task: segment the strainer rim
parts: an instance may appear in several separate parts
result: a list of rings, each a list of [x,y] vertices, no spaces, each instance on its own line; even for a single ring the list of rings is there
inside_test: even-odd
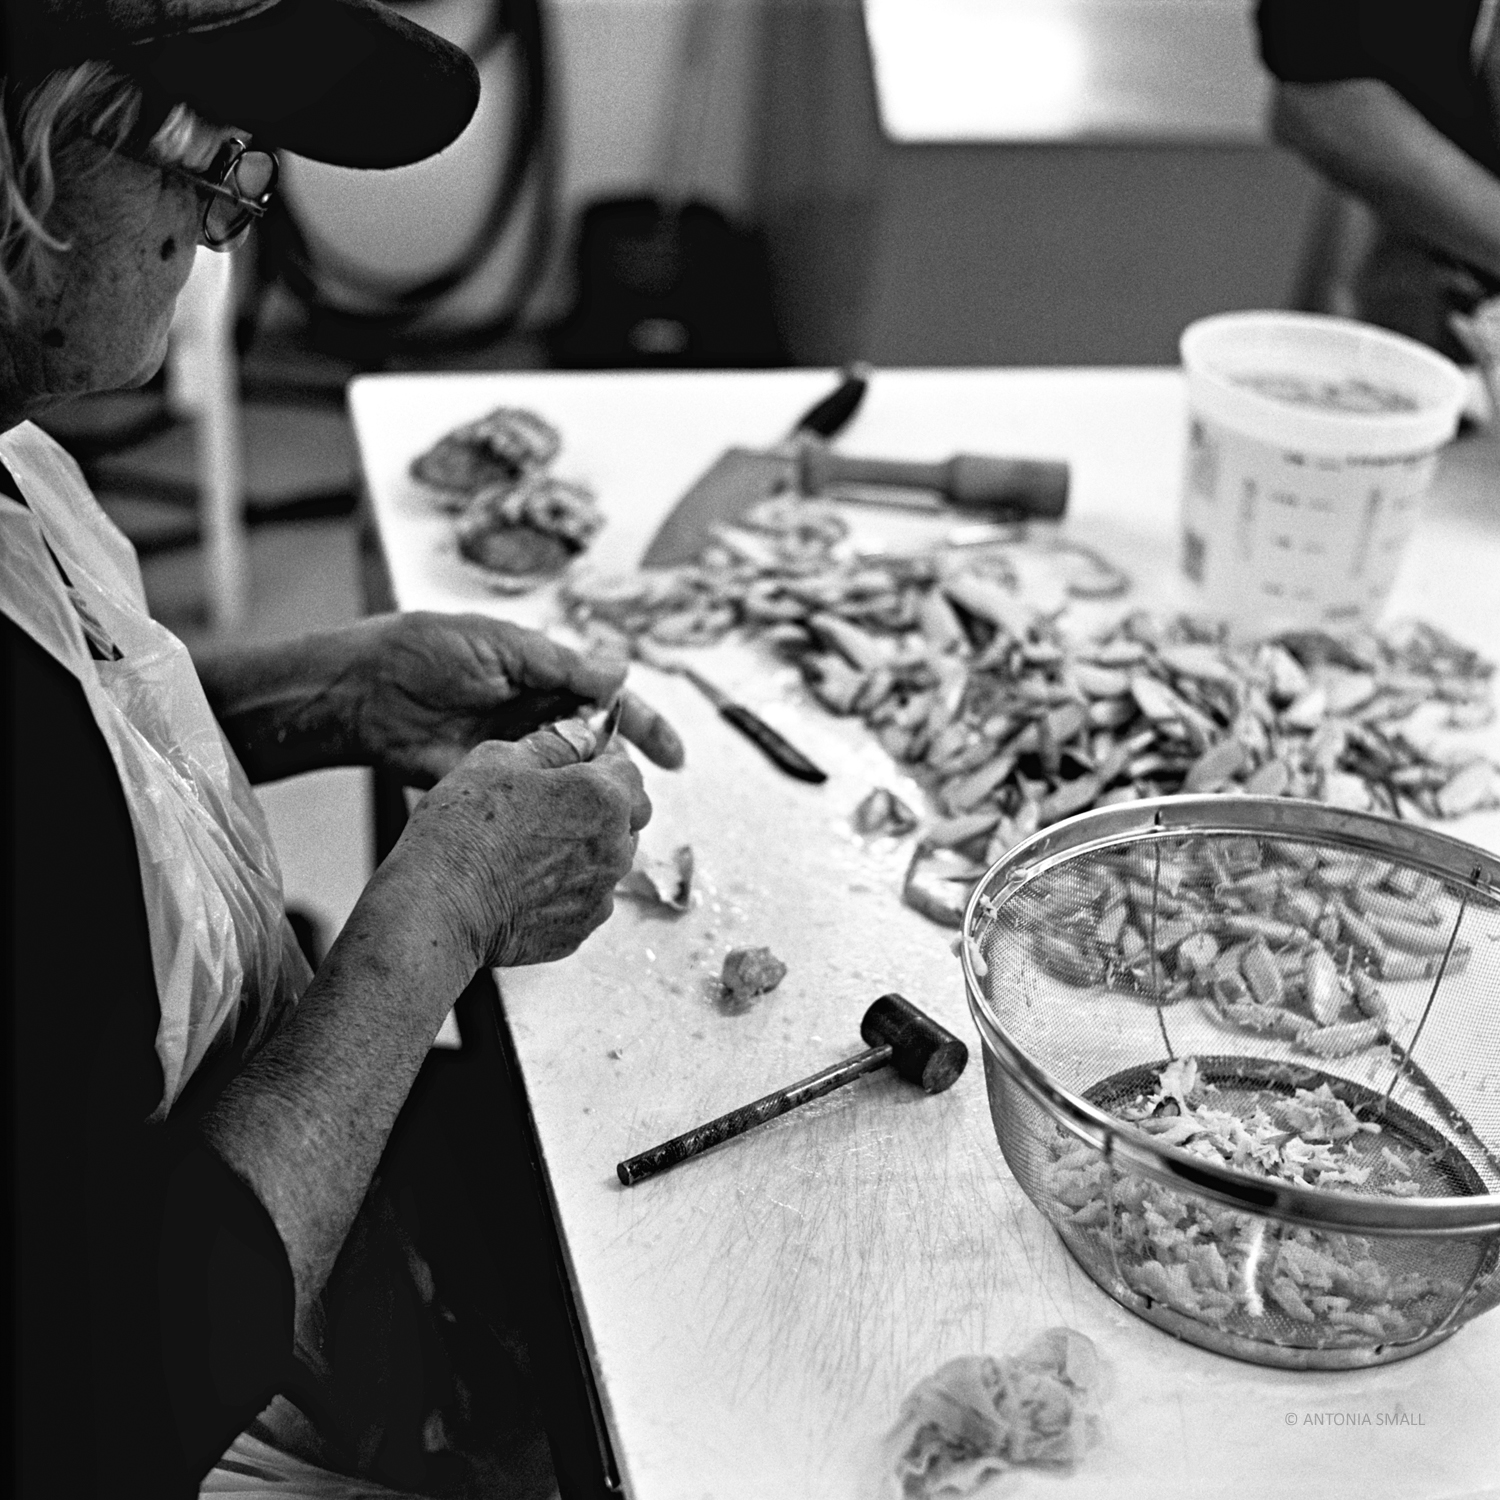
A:
[[[976,924],[991,903],[1003,905],[1036,878],[1066,861],[1109,847],[1192,833],[1273,836],[1307,842],[1335,842],[1388,859],[1394,858],[1494,897],[1500,892],[1500,859],[1461,839],[1418,825],[1307,800],[1241,795],[1196,794],[1144,799],[1083,812],[1042,829],[996,860],[974,888],[964,914],[960,955],[969,1007],[985,1049],[1039,1105],[1071,1133],[1105,1155],[1166,1184],[1206,1194],[1230,1206],[1313,1227],[1366,1234],[1465,1235],[1500,1229],[1500,1192],[1462,1197],[1392,1198],[1290,1184],[1217,1165],[1180,1148],[1164,1145],[1062,1085],[1009,1035],[981,987],[971,959]]]

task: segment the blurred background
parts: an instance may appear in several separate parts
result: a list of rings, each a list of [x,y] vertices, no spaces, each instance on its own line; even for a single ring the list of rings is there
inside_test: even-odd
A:
[[[164,375],[144,391],[78,402],[51,421],[142,554],[154,610],[178,633],[276,636],[355,616],[375,596],[360,554],[357,465],[343,405],[346,380],[362,371],[426,369],[671,368],[829,365],[860,357],[878,366],[1169,364],[1184,325],[1210,312],[1242,307],[1337,306],[1338,263],[1327,230],[1340,205],[1305,165],[1270,142],[1249,0],[406,0],[395,7],[468,48],[485,79],[481,109],[463,139],[435,161],[369,176],[286,157],[278,206],[233,258],[201,254]],[[267,799],[286,859],[290,897],[331,931],[359,890],[369,855],[359,774],[349,771],[269,789]]]

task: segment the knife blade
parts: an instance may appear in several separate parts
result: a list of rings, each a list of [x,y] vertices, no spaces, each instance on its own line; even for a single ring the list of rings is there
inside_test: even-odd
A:
[[[593,761],[608,749],[613,742],[623,715],[625,701],[623,694],[617,694],[609,705],[596,734],[594,749],[586,759]]]
[[[827,774],[759,715],[734,699],[695,669],[643,637],[635,643],[636,654],[642,661],[658,670],[684,677],[713,705],[723,719],[753,743],[771,762],[788,775],[811,784],[821,784],[827,780]]]
[[[802,419],[790,438],[768,451],[731,447],[687,491],[649,544],[640,565],[646,569],[669,568],[696,560],[722,527],[735,524],[757,504],[782,491],[893,505],[925,511],[956,509],[1000,521],[1059,518],[1066,510],[1070,477],[1068,465],[1063,461],[956,454],[943,462],[929,463],[845,455],[832,451],[815,435],[832,423],[810,421],[830,407],[837,422],[847,421],[859,399],[848,400],[843,386]]]
[[[760,501],[796,484],[798,456],[803,447],[835,436],[851,420],[865,396],[869,378],[868,368],[857,364],[846,367],[835,390],[820,399],[799,418],[785,439],[767,451],[736,447],[726,450],[682,496],[648,546],[640,564],[643,569],[668,568],[696,559],[713,537],[718,526],[735,521]]]
[[[731,699],[713,684],[691,668],[679,667],[681,672],[717,709],[720,716],[749,740],[782,771],[796,779],[813,784],[822,784],[828,775],[767,722],[747,707]]]

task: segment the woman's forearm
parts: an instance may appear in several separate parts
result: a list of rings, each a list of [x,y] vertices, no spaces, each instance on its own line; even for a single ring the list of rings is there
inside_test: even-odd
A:
[[[1374,79],[1354,79],[1328,83],[1278,85],[1273,112],[1275,139],[1297,151],[1339,185],[1367,202],[1386,224],[1500,280],[1500,180],[1441,133],[1391,87]]]
[[[207,1143],[255,1190],[280,1233],[293,1270],[300,1319],[321,1289],[365,1195],[392,1126],[443,1018],[471,978],[477,962],[431,913],[442,910],[441,903],[411,875],[384,866],[371,882],[297,1009],[227,1088],[204,1121]]]
[[[619,744],[582,763],[564,737],[548,734],[517,744],[488,742],[475,749],[418,804],[391,854],[374,875],[299,1005],[212,1104],[203,1126],[208,1145],[254,1190],[277,1228],[287,1251],[301,1313],[313,1306],[356,1215],[397,1116],[444,1017],[480,967],[545,963],[569,954],[606,919],[651,810],[639,773]]]
[[[265,782],[350,762],[357,758],[348,742],[348,727],[357,712],[354,702],[360,687],[351,674],[358,642],[375,625],[371,621],[336,632],[321,632],[281,642],[204,648],[194,651],[194,663],[210,706],[252,782]]]

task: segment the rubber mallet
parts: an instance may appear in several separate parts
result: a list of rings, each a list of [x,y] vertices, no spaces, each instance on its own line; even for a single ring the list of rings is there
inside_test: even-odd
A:
[[[766,1096],[617,1164],[617,1173],[623,1185],[631,1186],[865,1075],[890,1065],[905,1079],[934,1095],[949,1088],[963,1072],[969,1055],[964,1043],[894,991],[880,997],[866,1011],[859,1031],[869,1050]]]

